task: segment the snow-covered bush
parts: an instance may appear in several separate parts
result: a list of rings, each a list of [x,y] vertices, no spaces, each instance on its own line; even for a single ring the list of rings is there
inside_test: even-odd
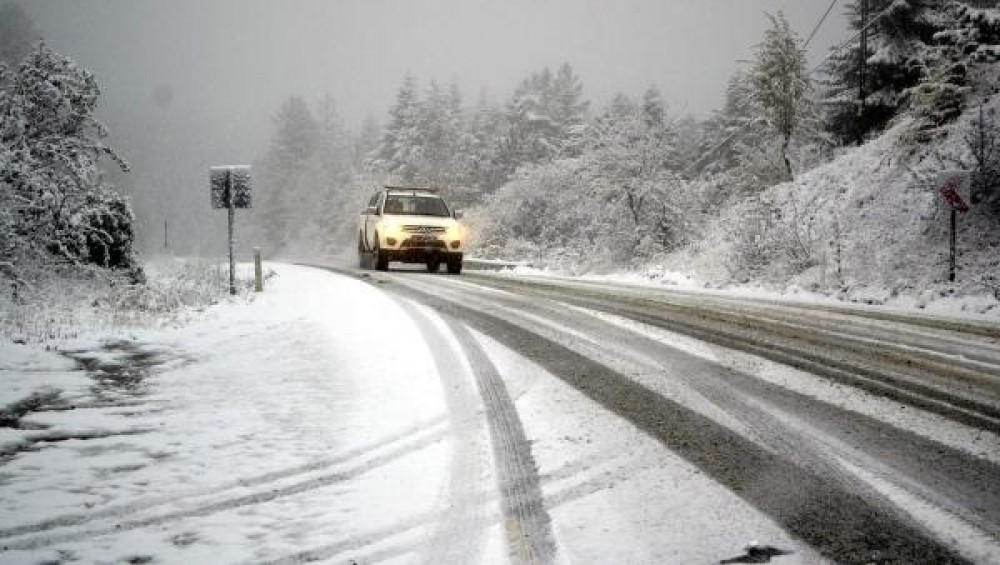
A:
[[[527,260],[552,266],[558,264],[565,270],[579,271],[636,265],[681,245],[688,240],[697,223],[697,200],[691,196],[688,184],[667,175],[646,176],[635,174],[628,169],[634,162],[624,155],[615,156],[601,151],[588,151],[578,158],[560,160],[520,170],[513,180],[493,194],[482,209],[475,210],[473,216],[480,232],[476,244],[476,252],[484,256]],[[520,253],[531,252],[532,256],[516,255]]]
[[[638,265],[687,243],[696,229],[698,215],[702,214],[701,191],[706,183],[691,184],[675,174],[682,164],[676,151],[677,132],[668,120],[657,90],[650,88],[639,105],[621,93],[597,116],[580,129],[575,139],[577,156],[520,168],[511,181],[490,196],[485,207],[473,214],[481,233],[475,250],[482,255],[503,257],[512,255],[512,245],[525,252],[524,241],[534,246],[534,257],[517,257],[574,271]]]
[[[804,216],[795,204],[786,202],[780,205],[765,199],[753,199],[745,202],[728,211],[730,222],[725,223],[726,237],[731,243],[726,261],[726,266],[733,280],[744,283],[755,281],[784,282],[818,264],[816,228]]]

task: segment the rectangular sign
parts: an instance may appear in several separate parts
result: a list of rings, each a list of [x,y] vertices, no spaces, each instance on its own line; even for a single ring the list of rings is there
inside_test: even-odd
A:
[[[247,209],[252,207],[252,188],[250,166],[246,165],[231,165],[231,166],[210,167],[211,204],[213,208],[228,208],[229,197],[226,186],[231,184],[232,191],[233,207],[239,209]]]

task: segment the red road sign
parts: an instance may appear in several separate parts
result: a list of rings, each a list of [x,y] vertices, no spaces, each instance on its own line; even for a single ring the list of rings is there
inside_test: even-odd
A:
[[[962,185],[962,180],[956,177],[952,177],[940,187],[940,192],[950,207],[963,213],[969,211],[969,206],[961,197],[958,192]]]

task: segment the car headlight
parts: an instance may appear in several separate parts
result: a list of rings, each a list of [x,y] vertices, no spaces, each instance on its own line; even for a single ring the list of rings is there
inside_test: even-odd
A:
[[[392,236],[399,236],[401,231],[401,227],[397,221],[392,219],[386,219],[383,224],[383,235],[387,237]]]
[[[461,225],[457,224],[447,227],[446,235],[447,239],[452,240],[459,240],[463,239],[464,231]]]

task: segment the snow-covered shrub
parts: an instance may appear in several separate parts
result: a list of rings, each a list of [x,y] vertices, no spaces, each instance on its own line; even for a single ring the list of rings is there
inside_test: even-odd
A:
[[[662,160],[642,156],[643,147],[639,144],[632,146],[614,146],[585,150],[581,156],[521,169],[512,180],[489,197],[485,206],[471,214],[480,230],[475,251],[481,255],[533,261],[573,271],[601,269],[635,265],[679,246],[687,241],[697,222],[692,216],[700,205],[687,184],[675,178],[662,168]],[[533,257],[515,256],[515,246],[519,252],[531,252]],[[532,249],[525,249],[528,241]]]
[[[805,218],[793,201],[779,205],[765,199],[754,199],[728,210],[733,223],[728,224],[727,237],[731,242],[730,254],[727,260],[727,267],[733,280],[745,283],[754,280],[772,282],[786,281],[809,268],[817,265],[817,239],[814,226]]]

